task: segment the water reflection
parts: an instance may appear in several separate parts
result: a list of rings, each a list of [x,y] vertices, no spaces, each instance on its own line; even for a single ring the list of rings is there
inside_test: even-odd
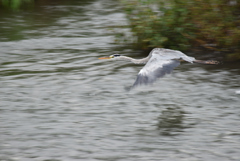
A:
[[[158,131],[159,129],[161,135],[168,136],[180,135],[184,130],[186,128],[187,128],[185,124],[184,123],[185,116],[185,112],[183,111],[181,107],[169,107],[161,111],[161,115],[158,118],[158,125],[157,123]],[[175,106],[174,104],[173,106]]]

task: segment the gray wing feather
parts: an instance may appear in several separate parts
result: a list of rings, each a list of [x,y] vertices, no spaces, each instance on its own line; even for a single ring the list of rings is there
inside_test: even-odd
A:
[[[196,58],[192,57],[186,55],[180,51],[176,50],[167,49],[161,48],[157,48],[153,49],[150,53],[152,55],[158,55],[161,60],[167,60],[178,59],[182,59],[188,62],[193,63],[193,62],[195,59]]]
[[[174,68],[180,65],[180,62],[177,60],[173,60],[170,58],[166,59],[162,59],[162,56],[158,54],[154,53],[152,53],[151,57],[148,62],[140,71],[137,76],[137,78],[135,82],[132,87],[138,86],[141,85],[145,85],[150,84],[157,80],[157,79],[162,77],[166,75],[167,74],[171,73]],[[177,58],[172,58],[175,59]]]

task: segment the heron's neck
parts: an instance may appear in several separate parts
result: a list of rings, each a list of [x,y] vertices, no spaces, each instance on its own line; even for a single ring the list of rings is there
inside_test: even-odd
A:
[[[130,57],[124,56],[120,56],[122,57],[118,57],[123,60],[128,60],[135,64],[146,64],[148,62],[149,58],[150,57],[148,57],[141,59],[135,59]]]

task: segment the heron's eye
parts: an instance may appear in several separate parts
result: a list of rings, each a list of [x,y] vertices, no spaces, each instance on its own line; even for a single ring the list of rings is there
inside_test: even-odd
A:
[[[121,54],[115,54],[112,56],[117,57],[121,56],[119,55]]]

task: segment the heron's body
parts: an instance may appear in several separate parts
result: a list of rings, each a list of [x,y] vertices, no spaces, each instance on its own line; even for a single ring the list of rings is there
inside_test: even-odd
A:
[[[183,60],[191,63],[212,64],[218,64],[218,62],[216,61],[207,61],[197,60],[193,57],[188,56],[183,53],[179,51],[175,50],[160,48],[154,48],[149,54],[146,58],[140,59],[134,59],[126,56],[122,56],[118,54],[112,55],[109,57],[104,57],[99,59],[106,59],[115,58],[119,59],[128,60],[136,64],[145,64],[145,65],[140,71],[137,76],[137,78],[135,82],[132,87],[138,86],[141,85],[145,85],[153,83],[157,79],[162,77],[167,74],[171,73],[174,68],[180,65],[180,61]]]

